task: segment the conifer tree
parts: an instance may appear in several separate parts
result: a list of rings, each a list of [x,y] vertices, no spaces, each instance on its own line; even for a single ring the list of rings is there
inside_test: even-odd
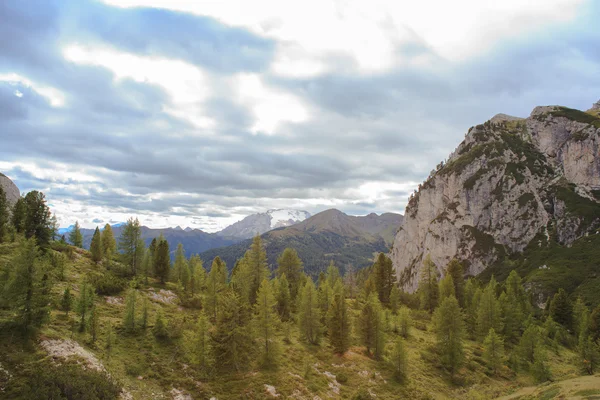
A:
[[[571,329],[573,316],[572,311],[572,307],[565,291],[561,288],[554,296],[550,304],[550,315],[554,321],[558,323],[567,329]]]
[[[259,339],[261,346],[261,364],[264,368],[275,367],[278,362],[280,354],[280,344],[276,334],[276,330],[279,324],[279,318],[276,311],[277,302],[273,294],[271,285],[267,279],[264,279],[261,284],[257,293],[257,301],[254,307],[254,322],[256,335]]]
[[[278,280],[278,285],[276,289],[277,310],[281,320],[285,322],[290,320],[291,316],[291,299],[290,286],[285,273],[283,273]]]
[[[343,286],[341,280],[337,280],[333,292],[331,303],[328,312],[328,335],[330,343],[335,353],[342,354],[348,350],[350,343],[350,339],[351,327],[344,294]]]
[[[119,239],[118,246],[119,251],[122,253],[123,263],[130,267],[130,271],[132,275],[136,275],[142,259],[144,246],[141,237],[141,227],[138,219],[129,218],[127,222],[124,226]]]
[[[69,286],[64,290],[63,295],[61,301],[61,307],[63,311],[65,311],[66,316],[68,316],[69,311],[71,311],[73,303],[73,297],[70,291],[70,290]]]
[[[455,298],[455,288],[452,275],[448,274],[445,277],[440,280],[439,285],[439,293],[440,301],[448,297],[454,296]]]
[[[24,233],[25,227],[25,220],[27,212],[27,207],[25,203],[25,199],[23,197],[19,197],[17,201],[13,206],[12,210],[11,221],[16,233]]]
[[[185,287],[186,286],[183,281],[183,275],[185,274],[185,270],[189,268],[185,255],[185,251],[183,245],[179,243],[176,250],[174,266],[172,270],[172,281],[176,283],[179,282]]]
[[[104,255],[110,254],[114,254],[116,251],[116,242],[113,231],[111,225],[107,223],[104,227],[101,235],[103,252]]]
[[[434,329],[436,333],[437,343],[441,357],[442,364],[453,374],[460,368],[464,361],[464,355],[463,344],[465,333],[464,323],[459,305],[455,297],[446,297],[436,310],[433,317]]]
[[[266,252],[262,243],[260,235],[256,235],[254,238],[249,250],[244,254],[244,264],[247,268],[246,273],[246,277],[248,285],[248,300],[250,305],[254,305],[256,301],[256,294],[263,279],[268,278],[269,274],[267,262]]]
[[[389,306],[390,304],[390,309],[394,315],[397,315],[398,311],[400,307],[400,292],[396,284],[395,286],[395,283],[392,287],[390,294],[390,299]]]
[[[410,311],[408,307],[403,306],[399,311],[398,316],[398,333],[405,338],[408,338],[410,334],[410,329],[412,325],[411,317],[410,315]]]
[[[591,334],[593,340],[596,341],[600,338],[600,305],[598,305],[593,311],[590,316],[589,321],[589,328],[590,336]]]
[[[501,337],[495,332],[494,328],[490,328],[489,332],[484,341],[484,348],[483,357],[489,369],[496,373],[501,366],[503,362],[504,358],[504,343]]]
[[[200,369],[201,372],[205,377],[208,373],[212,364],[211,355],[210,339],[209,332],[210,328],[208,320],[205,314],[201,311],[196,324],[194,350],[193,348],[194,361]]]
[[[581,362],[582,368],[587,374],[592,375],[597,371],[600,364],[600,345],[596,342],[592,340],[591,336],[585,334],[585,332],[582,332],[579,339],[579,344],[578,349]]]
[[[191,277],[190,288],[192,296],[199,294],[205,288],[207,276],[206,271],[203,266],[203,262],[201,258],[197,255],[193,255],[190,259],[189,263],[191,272]]]
[[[371,278],[375,285],[380,302],[384,304],[388,304],[392,288],[395,284],[395,276],[391,259],[383,253],[380,253],[371,268]]]
[[[115,340],[114,335],[113,328],[111,323],[109,323],[107,333],[105,346],[107,357],[110,359],[114,345]]]
[[[502,332],[502,327],[501,310],[500,305],[496,297],[496,281],[492,275],[492,278],[486,287],[482,294],[477,311],[477,328],[479,336],[482,341],[492,327],[495,332]]]
[[[2,186],[0,184],[0,243],[4,243],[8,223],[10,214],[9,213],[8,200],[7,202],[6,194]]]
[[[523,316],[522,311],[517,299],[509,297],[506,291],[499,296],[499,302],[504,323],[503,330],[503,334],[507,342],[513,344],[517,343],[521,335],[521,330],[523,322]]]
[[[169,334],[167,326],[162,308],[159,308],[156,314],[156,318],[155,323],[152,330],[153,334],[157,339],[162,340],[169,338]]]
[[[435,265],[431,259],[430,255],[427,255],[423,263],[421,271],[418,292],[419,290],[420,298],[421,308],[431,313],[433,312],[438,303],[439,296],[437,279],[438,273]]]
[[[371,293],[363,307],[359,316],[358,323],[358,328],[361,342],[366,348],[368,354],[371,355],[371,349],[375,348],[376,346],[378,330],[378,321],[381,308],[377,293]]]
[[[329,309],[331,304],[332,294],[332,288],[328,285],[326,280],[319,286],[318,291],[318,299],[321,317],[321,323],[326,326],[327,324],[327,317]]]
[[[81,234],[80,227],[80,226],[77,220],[73,228],[69,234],[69,242],[74,246],[79,248],[83,248],[83,235]]]
[[[207,280],[206,298],[205,305],[207,316],[213,321],[217,321],[220,302],[222,292],[225,290],[227,277],[227,272],[225,263],[218,256],[214,258]]]
[[[589,310],[587,306],[583,301],[581,297],[577,297],[577,299],[573,306],[573,331],[578,338],[583,332],[587,335],[589,324],[589,319],[590,315]]]
[[[85,281],[80,288],[79,298],[77,302],[77,311],[80,317],[79,331],[84,332],[86,328],[86,318],[88,314],[88,311],[92,306],[94,302],[94,291],[92,287]]]
[[[142,277],[144,278],[144,283],[148,285],[148,278],[153,272],[153,262],[152,255],[149,249],[143,249],[143,255],[141,264],[140,268]]]
[[[308,278],[301,292],[299,307],[299,312],[298,319],[301,333],[305,340],[311,344],[318,344],[322,330],[320,311],[317,292],[313,282],[311,278]]]
[[[286,248],[277,260],[278,267],[276,271],[276,276],[280,277],[285,274],[289,284],[290,297],[293,305],[296,301],[299,291],[301,287],[303,270],[304,266],[296,251],[291,248]]]
[[[448,265],[446,270],[446,274],[451,276],[454,286],[454,292],[458,302],[461,307],[465,307],[464,294],[464,288],[465,284],[464,277],[464,268],[462,263],[456,259],[452,259]]]
[[[128,293],[126,299],[126,303],[125,312],[123,320],[123,327],[127,333],[131,333],[135,331],[136,325],[135,318],[136,320],[136,305],[137,289],[131,288]]]
[[[12,267],[7,271],[8,275],[2,296],[8,301],[8,305],[15,315],[15,321],[24,336],[28,336],[36,331],[49,320],[49,291],[47,277],[44,267],[38,256],[39,251],[34,238],[21,242],[12,261]]]
[[[159,278],[161,283],[164,284],[166,281],[169,275],[171,267],[170,266],[170,258],[169,245],[167,241],[161,235],[158,241],[158,243],[154,258],[154,267],[155,275]]]
[[[42,192],[36,191],[32,191],[27,193],[24,199],[25,208],[26,212],[25,215],[23,232],[26,238],[30,238],[35,237],[37,244],[42,248],[48,247],[51,237],[51,213],[48,206],[46,204],[45,196]]]
[[[94,343],[96,342],[99,329],[99,317],[97,308],[95,304],[93,302],[90,310],[90,314],[89,318],[88,323],[89,332],[91,336],[91,342]]]
[[[540,340],[540,336],[539,329],[535,325],[531,324],[525,329],[519,341],[517,351],[520,358],[524,363],[533,363],[535,360],[535,349],[537,345]]]
[[[213,359],[218,360],[216,367],[219,372],[242,371],[248,364],[250,359],[252,348],[252,338],[249,327],[250,313],[247,305],[241,302],[239,295],[231,289],[227,289],[222,295],[220,310],[214,330],[211,333],[212,355]]]
[[[98,227],[96,227],[91,243],[90,247],[91,257],[94,262],[100,262],[103,258],[103,248],[101,240],[101,235],[100,231]]]
[[[390,359],[394,374],[394,377],[398,382],[403,383],[407,381],[408,377],[408,357],[407,352],[405,348],[403,338],[398,338],[395,343]]]
[[[335,264],[333,260],[331,260],[326,273],[326,281],[330,288],[334,288],[335,284],[339,281],[341,281],[341,276],[338,268]]]
[[[541,345],[537,345],[534,350],[534,361],[531,367],[531,372],[534,378],[537,383],[542,383],[547,381],[551,379],[551,374],[549,369],[547,363],[545,352]]]

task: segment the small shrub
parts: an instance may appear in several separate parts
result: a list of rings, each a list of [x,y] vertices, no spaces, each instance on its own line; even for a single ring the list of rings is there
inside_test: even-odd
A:
[[[373,397],[369,392],[368,390],[364,388],[361,388],[353,395],[352,400],[369,400],[373,399]]]
[[[338,372],[340,373],[336,374],[336,378],[338,382],[343,383],[341,384],[347,383],[348,379],[348,376],[343,372]]]
[[[94,287],[98,295],[105,295],[110,296],[115,295],[120,293],[127,287],[127,283],[124,279],[120,278],[109,272],[101,274],[96,274],[89,276],[89,281]]]

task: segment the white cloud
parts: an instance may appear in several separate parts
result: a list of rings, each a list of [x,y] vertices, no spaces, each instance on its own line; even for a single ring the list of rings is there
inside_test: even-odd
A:
[[[0,74],[0,81],[8,82],[9,84],[16,85],[18,84],[23,85],[33,90],[42,96],[46,98],[53,107],[62,107],[65,103],[65,95],[58,89],[35,82],[32,81],[27,78],[15,73],[7,73],[5,74]],[[20,91],[16,89],[15,96],[19,97],[23,97],[24,94]]]

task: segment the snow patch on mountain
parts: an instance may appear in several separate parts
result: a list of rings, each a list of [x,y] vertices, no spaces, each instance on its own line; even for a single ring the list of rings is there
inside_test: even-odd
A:
[[[271,229],[282,227],[290,226],[303,221],[311,216],[309,212],[301,210],[279,209],[272,209],[267,211],[267,215],[271,216],[270,217],[270,225]]]

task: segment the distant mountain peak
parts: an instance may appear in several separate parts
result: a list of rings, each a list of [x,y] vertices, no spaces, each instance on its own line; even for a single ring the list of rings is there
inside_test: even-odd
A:
[[[237,222],[229,226],[217,233],[218,235],[245,239],[258,234],[262,234],[276,228],[291,226],[310,218],[311,214],[304,210],[284,209],[270,209],[263,213],[252,214]]]

